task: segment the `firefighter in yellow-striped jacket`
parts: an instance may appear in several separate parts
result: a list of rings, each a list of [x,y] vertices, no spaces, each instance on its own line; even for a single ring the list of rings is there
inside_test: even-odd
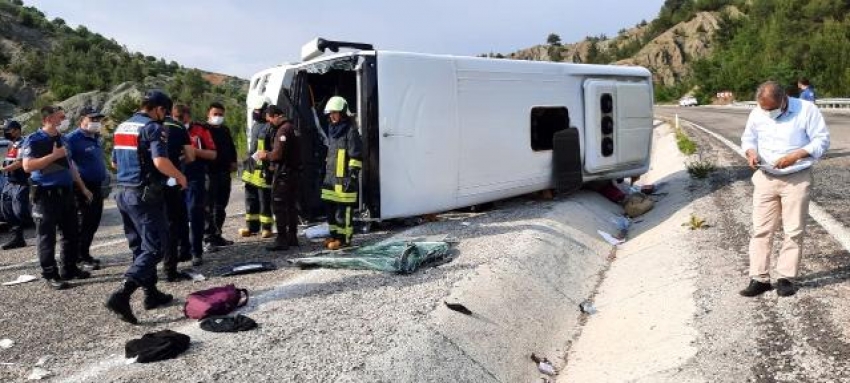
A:
[[[251,129],[251,134],[248,151],[248,157],[243,163],[242,179],[245,183],[246,227],[239,230],[240,237],[249,237],[260,234],[262,238],[270,238],[274,236],[272,229],[274,222],[271,206],[271,172],[269,168],[269,161],[258,158],[255,154],[259,152],[271,151],[274,134],[271,130],[271,126],[266,120],[264,111],[266,104],[255,106],[253,113],[254,124]]]
[[[329,138],[325,177],[323,182],[322,197],[328,207],[327,217],[331,236],[326,242],[326,246],[332,250],[344,247],[350,246],[353,233],[352,217],[354,208],[357,202],[359,186],[359,177],[362,166],[362,144],[360,135],[357,128],[350,119],[352,115],[344,98],[336,96],[327,101],[325,112],[329,119],[328,139]]]

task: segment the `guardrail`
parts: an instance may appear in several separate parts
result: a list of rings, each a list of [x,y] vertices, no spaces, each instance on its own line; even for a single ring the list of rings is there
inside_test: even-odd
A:
[[[828,99],[819,99],[814,102],[819,107],[825,109],[841,109],[850,108],[850,98],[832,98]],[[733,103],[733,105],[751,108],[755,108],[757,105],[757,101],[742,101]]]

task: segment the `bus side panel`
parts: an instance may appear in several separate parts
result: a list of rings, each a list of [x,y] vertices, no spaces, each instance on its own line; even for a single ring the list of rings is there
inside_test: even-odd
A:
[[[453,62],[444,58],[416,56],[402,53],[387,53],[381,52],[377,55],[378,87],[381,97],[379,105],[380,143],[380,218],[385,219],[412,216],[455,208],[458,177],[458,131],[457,122],[456,77]]]
[[[617,83],[617,90],[618,99],[617,106],[617,137],[619,142],[627,144],[618,145],[618,162],[623,165],[648,162],[650,154],[653,128],[653,118],[651,85],[644,83]]]

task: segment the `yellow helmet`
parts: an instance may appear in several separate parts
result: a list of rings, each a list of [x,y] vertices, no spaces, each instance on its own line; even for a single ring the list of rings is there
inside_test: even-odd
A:
[[[333,96],[335,97],[330,98],[326,104],[324,112],[329,115],[332,112],[339,112],[344,113],[349,116],[352,116],[352,114],[348,108],[348,104],[346,100],[342,97],[338,96]]]

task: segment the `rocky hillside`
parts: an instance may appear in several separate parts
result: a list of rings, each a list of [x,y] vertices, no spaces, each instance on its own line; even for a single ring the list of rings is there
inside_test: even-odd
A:
[[[15,118],[32,130],[38,123],[32,113],[44,105],[57,103],[66,108],[73,119],[83,107],[92,106],[102,109],[109,115],[115,105],[124,100],[126,105],[136,102],[144,90],[152,88],[163,88],[176,99],[190,105],[196,118],[202,118],[207,104],[212,101],[222,101],[229,109],[227,122],[237,136],[244,131],[244,101],[248,81],[231,76],[185,68],[174,61],[170,62],[138,52],[131,52],[114,40],[105,37],[83,26],[72,28],[59,18],[49,20],[37,8],[24,6],[20,0],[0,0],[0,119]]]
[[[563,45],[551,36],[547,44],[517,51],[504,57],[515,59],[528,60],[627,65],[637,65],[647,67],[653,72],[656,84],[668,88],[681,87],[686,82],[693,70],[692,63],[712,55],[717,34],[724,25],[724,20],[741,18],[743,14],[739,9],[740,4],[734,0],[667,0],[659,13],[658,18],[649,23],[642,22],[632,28],[621,30],[616,37],[610,38],[604,35],[589,37],[579,42]]]

